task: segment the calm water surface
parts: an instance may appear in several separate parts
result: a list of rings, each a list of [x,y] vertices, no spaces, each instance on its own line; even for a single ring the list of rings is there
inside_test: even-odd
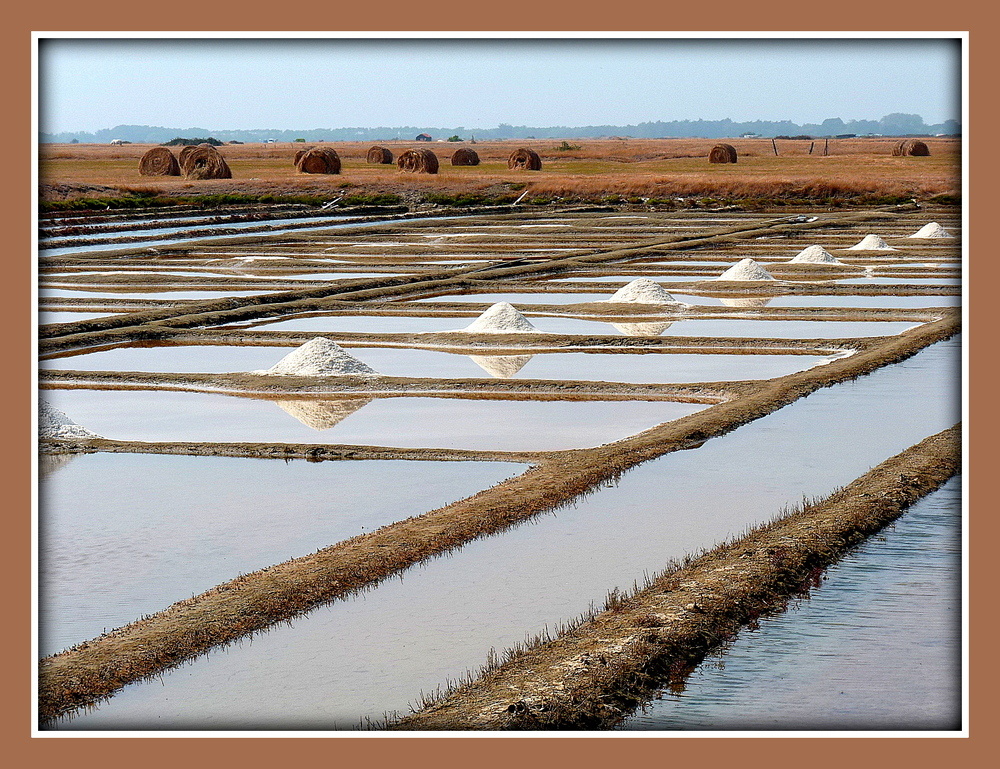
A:
[[[823,584],[785,614],[762,620],[757,631],[744,630],[725,652],[710,656],[686,681],[682,692],[662,691],[658,698],[629,718],[622,728],[629,730],[744,730],[773,729],[846,730],[954,730],[961,727],[961,481],[955,478],[916,504],[892,526],[866,542],[828,570]]]
[[[502,649],[578,615],[616,586],[624,588],[675,558],[709,547],[775,515],[785,505],[832,492],[890,456],[959,420],[959,343],[957,339],[933,347],[904,362],[844,384],[824,389],[693,450],[677,452],[631,469],[613,486],[501,535],[471,542],[453,555],[424,563],[362,595],[333,603],[246,642],[206,655],[149,683],[132,685],[95,710],[61,725],[71,729],[168,729],[355,728],[364,719],[406,709],[419,695],[484,663],[490,648]]]
[[[118,454],[79,455],[60,465],[50,463],[39,492],[40,652],[45,655],[90,638],[245,573],[298,556],[401,519],[442,506],[519,473],[525,465],[474,462],[336,461],[320,463],[259,459]]]

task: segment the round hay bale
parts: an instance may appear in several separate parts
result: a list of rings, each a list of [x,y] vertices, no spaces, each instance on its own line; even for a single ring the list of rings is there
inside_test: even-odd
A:
[[[394,160],[393,154],[388,148],[380,146],[373,146],[368,150],[366,159],[369,164],[392,164]]]
[[[341,163],[338,153],[331,148],[322,147],[305,150],[296,160],[296,168],[300,173],[315,174],[339,174],[341,169]]]
[[[431,150],[425,149],[411,149],[400,154],[397,160],[397,165],[400,170],[415,173],[425,173],[434,174],[438,173],[439,167],[439,162],[437,157]]]
[[[232,178],[231,170],[222,155],[212,145],[204,144],[189,148],[187,153],[181,152],[182,159],[180,164],[185,178],[202,179],[225,179]]]
[[[908,139],[898,142],[893,151],[893,156],[929,156],[930,154],[928,146],[925,142],[915,139]]]
[[[454,166],[477,166],[481,162],[477,152],[469,148],[460,148],[453,153],[450,163]]]
[[[298,166],[299,161],[304,154],[311,148],[303,148],[305,149],[300,149],[296,151],[293,161],[293,165]]]
[[[538,154],[532,150],[525,148],[518,148],[512,152],[508,158],[507,164],[509,169],[540,170],[542,166],[541,160]]]
[[[160,146],[152,148],[145,153],[140,160],[138,169],[141,176],[179,176],[181,172],[177,159],[167,147]]]
[[[731,145],[722,143],[713,147],[709,154],[709,163],[737,163],[737,150]]]
[[[213,145],[206,143],[202,143],[197,145],[183,145],[180,150],[178,158],[180,166],[183,169],[185,158],[198,147],[204,148],[206,147],[214,149]]]

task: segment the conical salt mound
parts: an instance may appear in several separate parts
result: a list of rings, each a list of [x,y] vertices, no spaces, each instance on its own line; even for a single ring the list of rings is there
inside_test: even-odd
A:
[[[838,260],[821,246],[817,245],[813,245],[804,249],[791,259],[789,263],[835,264],[842,264]]]
[[[371,401],[371,398],[351,398],[339,400],[323,400],[299,399],[278,401],[277,405],[305,425],[317,431],[321,431],[333,427]]]
[[[851,247],[847,250],[891,251],[897,250],[887,244],[883,238],[875,234],[868,234],[857,244]]]
[[[646,322],[642,323],[612,323],[611,325],[623,334],[627,336],[644,337],[654,337],[659,336],[672,325],[672,322]]]
[[[470,359],[493,376],[497,378],[509,378],[517,374],[534,356],[530,355],[508,356],[487,356],[469,355]]]
[[[753,281],[774,280],[773,276],[763,268],[760,264],[749,258],[744,258],[721,274],[716,280],[727,281]]]
[[[510,304],[505,302],[500,302],[493,305],[480,315],[474,322],[464,329],[464,331],[474,333],[511,333],[534,332],[538,331],[523,314]]]
[[[257,374],[300,376],[327,376],[369,374],[379,373],[366,364],[352,356],[337,344],[323,337],[316,337],[293,351],[280,360],[277,364],[268,370],[250,372]]]
[[[927,239],[932,238],[950,238],[955,237],[935,221],[927,224],[908,237],[913,238]]]
[[[620,302],[650,304],[656,304],[677,303],[672,295],[657,283],[648,278],[639,278],[627,284],[618,290],[607,302]]]
[[[38,421],[39,437],[57,440],[81,440],[103,437],[77,424],[62,411],[53,407],[46,402],[40,400]]]

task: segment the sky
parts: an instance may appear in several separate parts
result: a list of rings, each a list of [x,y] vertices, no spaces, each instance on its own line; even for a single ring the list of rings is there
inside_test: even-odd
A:
[[[491,128],[502,124],[536,126],[624,125],[663,120],[790,120],[797,124],[822,122],[825,118],[874,119],[896,112],[920,114],[928,125],[961,118],[960,45],[947,39],[515,39],[193,39],[159,38],[99,39],[50,37],[39,40],[39,131],[93,131],[125,124],[222,130],[413,126]]]

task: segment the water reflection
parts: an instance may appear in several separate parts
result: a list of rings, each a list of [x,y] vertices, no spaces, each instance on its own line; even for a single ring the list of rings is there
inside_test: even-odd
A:
[[[724,306],[741,307],[763,307],[768,305],[775,297],[747,297],[741,298],[723,297],[719,299]]]
[[[535,356],[531,355],[503,356],[488,356],[470,355],[469,358],[483,369],[496,378],[509,378],[514,376]]]
[[[328,400],[294,399],[277,401],[277,405],[304,425],[318,431],[330,429],[374,399],[371,398],[354,398],[350,399]]]
[[[622,333],[628,336],[639,336],[654,337],[659,336],[674,324],[671,322],[647,322],[645,323],[612,323],[611,325]]]

